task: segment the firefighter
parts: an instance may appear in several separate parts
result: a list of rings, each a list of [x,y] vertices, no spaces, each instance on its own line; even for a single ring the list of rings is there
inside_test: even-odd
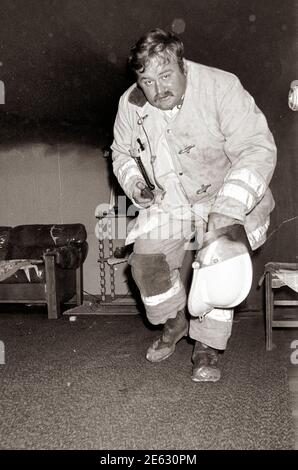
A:
[[[180,271],[186,249],[201,249],[205,233],[236,224],[243,226],[251,249],[255,250],[265,242],[274,200],[268,187],[276,164],[276,146],[264,115],[234,74],[187,60],[184,56],[184,46],[180,39],[171,32],[155,29],[142,36],[130,50],[129,62],[137,81],[121,96],[114,126],[114,139],[111,147],[114,173],[125,193],[140,211],[130,229],[125,243],[135,243],[129,260],[133,277],[140,291],[148,319],[154,325],[163,325],[162,335],[147,349],[146,359],[153,363],[165,360],[173,353],[179,340],[188,335],[195,341],[192,378],[195,382],[218,381],[221,375],[218,360],[218,350],[225,350],[232,330],[233,308],[214,308],[202,318],[189,317],[186,309],[187,299],[185,288],[181,280]]]

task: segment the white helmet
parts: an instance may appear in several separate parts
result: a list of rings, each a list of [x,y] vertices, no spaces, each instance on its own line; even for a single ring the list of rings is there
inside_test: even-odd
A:
[[[247,296],[251,288],[253,274],[251,258],[247,247],[248,243],[243,226],[238,224],[225,227],[205,233],[202,247],[197,254],[196,259],[192,265],[194,269],[192,282],[188,300],[188,308],[191,315],[202,317],[214,308],[228,309],[239,305]]]

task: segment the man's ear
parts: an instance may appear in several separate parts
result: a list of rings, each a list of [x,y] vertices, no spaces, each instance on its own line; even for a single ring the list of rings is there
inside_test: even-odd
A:
[[[183,72],[186,77],[187,74],[187,65],[186,60],[185,58],[181,59],[183,60]]]

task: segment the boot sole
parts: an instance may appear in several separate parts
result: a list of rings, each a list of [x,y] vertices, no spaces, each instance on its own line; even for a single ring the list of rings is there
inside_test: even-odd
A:
[[[151,359],[146,356],[147,361],[149,361],[151,363],[158,363],[163,361],[170,357],[175,351],[175,347],[174,350],[170,352],[165,356],[164,356],[161,358],[154,360]]]
[[[220,377],[214,378],[202,378],[198,379],[200,378],[191,377],[194,382],[214,382],[212,383],[219,381],[220,379]]]
[[[221,373],[219,369],[217,370],[217,374],[212,375],[212,371],[209,376],[200,376],[192,375],[191,379],[195,382],[217,382],[221,377]]]
[[[151,363],[158,363],[163,361],[170,357],[175,351],[176,347],[176,344],[183,338],[187,336],[188,330],[188,326],[187,328],[181,337],[175,342],[173,350],[170,351],[167,355],[155,360],[149,359],[146,354],[146,359]]]

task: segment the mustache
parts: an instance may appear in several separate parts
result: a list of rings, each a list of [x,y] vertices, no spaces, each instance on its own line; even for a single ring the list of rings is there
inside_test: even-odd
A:
[[[172,92],[168,91],[166,92],[165,93],[161,95],[162,94],[158,94],[154,97],[154,101],[159,101],[161,99],[165,98],[169,96],[174,96]]]

